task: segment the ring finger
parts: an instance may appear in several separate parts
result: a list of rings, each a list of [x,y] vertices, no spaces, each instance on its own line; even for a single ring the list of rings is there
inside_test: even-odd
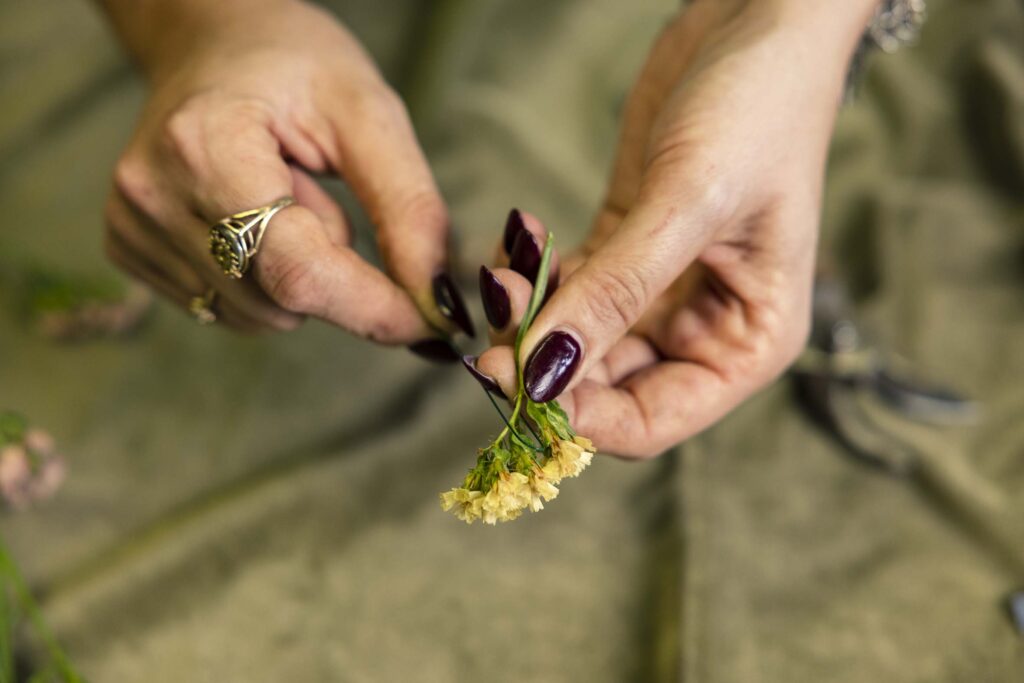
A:
[[[181,308],[191,313],[190,307],[193,299],[206,291],[203,287],[190,291],[145,256],[136,251],[117,233],[109,232],[106,247],[110,260],[132,277],[148,285]],[[223,322],[234,329],[245,332],[265,331],[266,327],[245,316],[229,303],[214,300],[210,305],[218,321]]]

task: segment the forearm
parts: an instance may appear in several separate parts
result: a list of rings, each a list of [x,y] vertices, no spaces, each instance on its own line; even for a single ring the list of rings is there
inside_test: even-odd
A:
[[[214,39],[218,28],[234,22],[249,20],[260,13],[284,4],[294,3],[296,0],[96,0],[108,16],[115,32],[128,51],[147,74],[152,76],[166,63],[202,41]]]

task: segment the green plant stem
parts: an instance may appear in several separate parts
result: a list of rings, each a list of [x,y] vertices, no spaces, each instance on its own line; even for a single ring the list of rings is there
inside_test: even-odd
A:
[[[514,347],[514,352],[517,375],[519,382],[519,395],[523,393],[523,369],[520,359],[522,343],[529,328],[541,307],[545,296],[550,273],[550,263],[552,255],[554,238],[553,233],[549,233],[542,254],[537,276],[528,306],[517,332]]]
[[[521,363],[519,358],[522,342],[530,325],[541,307],[546,292],[553,249],[553,234],[548,233],[533,291],[526,311],[518,329],[514,347],[514,352],[518,382],[518,389],[511,416],[507,420],[489,393],[487,395],[505,423],[505,427],[491,445],[491,448],[495,447],[510,435],[522,444],[528,446],[533,452],[541,449],[528,443],[520,436],[515,427],[526,400]],[[539,446],[543,446],[543,441],[526,419],[523,420],[529,430],[537,440]]]
[[[523,392],[520,390],[517,395],[512,414],[506,422],[506,426],[492,444],[492,446],[498,445],[510,432],[517,435],[517,433],[512,426],[516,421],[521,410],[523,397]]]
[[[70,662],[46,624],[40,611],[34,600],[28,587],[9,554],[4,544],[0,541],[0,571],[8,581],[16,599],[20,604],[22,610],[28,617],[41,641],[45,646],[56,668],[66,683],[85,683],[83,679],[75,672]]]
[[[492,447],[498,444],[503,439],[506,434],[510,434],[514,438],[522,444],[532,449],[536,449],[534,445],[529,443],[523,439],[515,429],[513,425],[505,416],[489,392],[484,391],[497,412],[501,417],[506,426],[495,442],[492,443]]]
[[[14,649],[15,627],[17,620],[16,606],[9,590],[5,583],[0,582],[0,683],[14,683]]]

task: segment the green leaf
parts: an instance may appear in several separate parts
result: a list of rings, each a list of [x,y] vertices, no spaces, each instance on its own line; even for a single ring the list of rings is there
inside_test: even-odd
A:
[[[555,400],[545,403],[536,403],[527,399],[527,413],[534,422],[544,431],[545,427],[556,434],[560,439],[571,440],[574,434],[568,422],[568,417]]]

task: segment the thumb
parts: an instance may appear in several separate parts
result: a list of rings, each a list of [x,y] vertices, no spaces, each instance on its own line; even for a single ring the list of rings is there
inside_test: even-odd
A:
[[[690,264],[704,247],[708,222],[699,211],[681,209],[686,205],[678,193],[644,191],[612,235],[559,288],[541,310],[524,339],[521,352],[525,390],[532,400],[546,403],[573,386],[633,326],[650,305]],[[645,190],[655,190],[662,183],[650,183]]]

